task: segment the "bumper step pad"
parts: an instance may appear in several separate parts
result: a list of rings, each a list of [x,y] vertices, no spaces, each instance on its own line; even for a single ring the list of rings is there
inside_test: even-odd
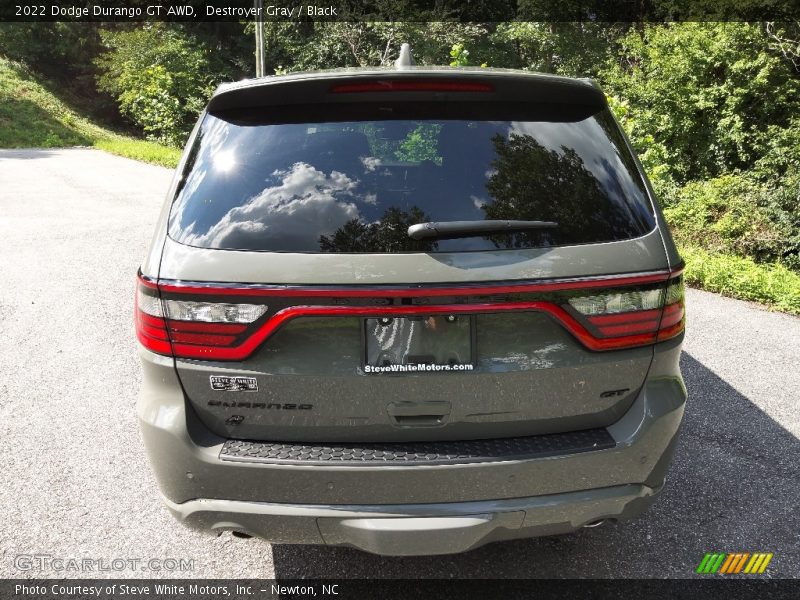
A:
[[[522,437],[480,440],[427,442],[326,444],[320,443],[308,444],[296,442],[265,442],[242,440],[227,440],[220,451],[220,460],[230,461],[281,464],[369,466],[390,465],[415,465],[458,464],[530,459],[607,449],[615,446],[614,440],[605,428],[597,428],[583,431]]]

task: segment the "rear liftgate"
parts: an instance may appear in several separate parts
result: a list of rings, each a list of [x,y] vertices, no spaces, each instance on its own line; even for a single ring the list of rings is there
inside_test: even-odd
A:
[[[526,436],[598,430],[618,418],[642,383],[652,355],[647,347],[680,334],[685,324],[681,270],[615,276],[460,286],[307,287],[221,284],[155,281],[139,276],[136,319],[138,339],[148,350],[176,358],[184,389],[202,421],[221,437],[270,442],[259,447],[225,446],[232,459],[247,457],[319,458],[365,462],[377,456],[357,447],[333,449],[314,442],[415,442],[504,438],[527,449]],[[460,454],[458,448],[374,448],[380,460],[419,461],[421,456],[446,457]],[[514,451],[480,448],[474,454],[485,459]],[[289,443],[287,452],[277,440]]]

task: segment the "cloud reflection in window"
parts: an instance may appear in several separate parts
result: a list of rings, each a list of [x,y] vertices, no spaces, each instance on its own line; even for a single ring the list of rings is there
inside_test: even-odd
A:
[[[278,248],[284,251],[307,251],[309,247],[315,247],[321,235],[330,234],[348,221],[359,218],[359,210],[354,201],[354,191],[359,182],[336,170],[327,174],[306,163],[298,162],[288,169],[274,171],[267,180],[271,185],[241,205],[230,209],[218,222],[205,232],[194,231],[196,223],[192,223],[187,230],[184,242],[194,246],[224,248]]]

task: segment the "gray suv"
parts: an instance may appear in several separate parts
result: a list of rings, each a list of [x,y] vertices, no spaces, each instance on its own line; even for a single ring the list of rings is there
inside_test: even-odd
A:
[[[221,86],[211,99],[189,140],[137,281],[136,322],[144,379],[137,410],[143,438],[167,508],[191,528],[262,537],[277,543],[345,545],[387,555],[456,553],[498,540],[563,533],[609,521],[633,519],[651,504],[663,486],[687,399],[678,364],[684,328],[682,264],[644,174],[598,87],[590,81],[495,69],[401,68],[359,69],[264,78]]]

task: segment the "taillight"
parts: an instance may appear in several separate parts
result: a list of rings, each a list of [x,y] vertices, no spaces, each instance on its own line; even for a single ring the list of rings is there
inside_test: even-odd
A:
[[[681,276],[677,276],[669,280],[666,286],[662,285],[636,289],[625,289],[570,297],[568,303],[573,313],[593,338],[587,345],[596,349],[612,349],[644,345],[672,338],[680,334],[685,324],[684,313],[683,284]]]
[[[219,351],[235,345],[245,337],[249,328],[269,309],[266,304],[215,302],[162,298],[156,285],[140,276],[136,296],[136,319],[137,337],[145,347],[157,353],[170,354],[182,358],[203,358],[214,359]]]
[[[685,321],[683,285],[679,270],[599,278],[595,277],[545,281],[448,287],[440,286],[372,287],[356,286],[340,288],[322,287],[241,285],[161,281],[157,283],[139,275],[136,297],[136,328],[139,341],[150,351],[180,358],[241,361],[247,359],[271,336],[289,321],[303,317],[364,317],[494,313],[512,311],[537,311],[549,314],[591,351],[612,350],[651,344],[677,336],[683,331]],[[425,299],[421,302],[411,302],[413,298]]]
[[[665,340],[678,336],[685,328],[685,309],[684,286],[682,277],[677,277],[669,281],[666,291],[663,311],[657,338],[659,342]]]
[[[135,298],[135,321],[137,338],[144,347],[154,352],[162,354],[171,354],[171,349],[162,308],[156,285],[140,277],[137,283],[137,288]]]

